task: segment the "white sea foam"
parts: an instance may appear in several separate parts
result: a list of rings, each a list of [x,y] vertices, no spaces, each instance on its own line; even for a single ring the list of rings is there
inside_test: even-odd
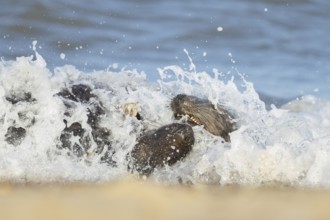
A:
[[[268,112],[254,89],[253,84],[233,75],[229,80],[216,70],[212,73],[198,72],[191,60],[189,71],[173,65],[158,69],[160,77],[157,83],[148,82],[145,74],[132,70],[83,72],[70,65],[48,69],[46,61],[36,51],[34,57],[19,57],[15,60],[0,62],[0,98],[2,104],[0,108],[0,181],[28,182],[71,181],[99,182],[110,181],[130,174],[127,170],[126,155],[136,143],[136,138],[143,129],[152,129],[174,122],[169,105],[171,98],[178,93],[185,93],[208,99],[213,103],[225,105],[235,114],[238,129],[231,134],[231,143],[224,143],[221,138],[211,135],[201,127],[193,127],[196,141],[192,151],[185,159],[172,166],[156,171],[150,178],[156,181],[174,184],[180,182],[224,184],[250,184],[257,185],[271,183],[310,186],[319,185],[330,186],[330,102],[312,96],[308,96],[295,100],[281,108],[274,107]],[[83,159],[75,159],[67,155],[65,151],[57,149],[60,133],[64,128],[63,117],[65,107],[63,103],[55,94],[71,83],[83,83],[92,87],[106,109],[106,115],[102,118],[101,125],[112,130],[114,158],[118,164],[115,168],[98,162],[100,155],[92,155]],[[5,137],[8,128],[14,124],[26,128],[27,134],[23,141],[16,147],[6,142]],[[127,103],[137,103],[139,112],[143,118],[143,122],[124,116],[122,107]],[[30,92],[37,101],[30,103],[23,102],[14,105],[5,98],[11,94],[19,94]],[[73,121],[77,120],[86,123],[86,113],[83,109],[71,117]],[[35,122],[30,121],[34,118]]]

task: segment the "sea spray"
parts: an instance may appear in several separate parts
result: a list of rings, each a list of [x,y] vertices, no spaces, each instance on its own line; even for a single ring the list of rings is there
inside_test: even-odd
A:
[[[14,60],[0,62],[0,98],[2,104],[0,110],[0,180],[15,182],[69,182],[73,181],[92,182],[105,182],[132,175],[128,170],[126,156],[136,143],[137,137],[147,130],[155,129],[175,121],[169,106],[171,98],[180,93],[184,93],[208,99],[214,104],[224,105],[234,114],[238,129],[230,134],[232,142],[228,143],[204,130],[202,126],[193,127],[196,142],[188,156],[172,166],[157,170],[149,177],[155,181],[172,184],[181,183],[198,183],[222,185],[233,184],[245,185],[284,184],[295,186],[330,186],[330,172],[328,168],[330,163],[330,120],[329,101],[321,100],[311,96],[295,100],[281,108],[273,107],[266,111],[265,103],[261,101],[251,82],[246,81],[241,75],[234,73],[227,80],[217,69],[210,73],[200,71],[192,64],[188,70],[175,65],[158,69],[160,77],[156,84],[148,81],[145,73],[131,70],[83,72],[70,65],[57,67],[53,70],[48,69],[45,60],[35,50],[35,56],[18,58]],[[103,105],[106,112],[99,123],[112,131],[112,147],[115,151],[113,158],[116,162],[116,166],[110,166],[100,162],[100,155],[94,155],[78,158],[68,155],[68,151],[58,148],[60,135],[65,126],[63,120],[66,107],[56,94],[64,88],[74,84],[84,84],[90,86]],[[16,146],[6,141],[6,134],[10,126],[25,128],[26,132],[25,137]],[[124,116],[123,106],[128,103],[136,103],[142,120]],[[86,121],[86,113],[83,109],[74,116],[74,120]],[[30,95],[29,101],[21,101],[14,104],[10,96],[25,97]],[[241,79],[242,86],[237,86],[237,78]],[[83,123],[83,127],[88,125]]]

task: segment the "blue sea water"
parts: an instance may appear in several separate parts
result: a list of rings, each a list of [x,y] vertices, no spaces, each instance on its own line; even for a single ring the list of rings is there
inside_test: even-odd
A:
[[[222,1],[210,0],[201,1],[197,0],[182,1],[138,0],[112,1],[96,0],[92,1],[36,0],[13,0],[2,2],[0,10],[0,56],[6,60],[12,60],[19,56],[27,56],[31,54],[32,41],[37,40],[39,53],[45,58],[50,69],[67,64],[73,65],[83,71],[104,70],[113,65],[120,68],[135,69],[145,72],[149,80],[153,81],[159,78],[157,68],[172,65],[188,68],[189,61],[183,49],[186,49],[199,70],[211,73],[214,67],[224,73],[240,73],[255,86],[256,90],[271,96],[289,99],[302,95],[310,94],[326,99],[330,98],[330,66],[329,62],[330,28],[330,2],[326,0],[226,0]]]

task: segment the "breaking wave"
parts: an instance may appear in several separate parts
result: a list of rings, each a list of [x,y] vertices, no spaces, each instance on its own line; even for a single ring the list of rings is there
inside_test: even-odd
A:
[[[127,169],[126,155],[134,147],[137,137],[145,130],[151,130],[175,121],[169,105],[171,100],[176,94],[183,93],[209,99],[214,104],[224,105],[234,112],[238,129],[230,134],[232,143],[225,143],[222,138],[212,135],[199,126],[193,127],[195,135],[195,143],[191,152],[182,160],[173,165],[155,171],[149,178],[155,181],[173,184],[180,183],[197,183],[222,185],[231,184],[245,185],[282,184],[296,186],[330,186],[330,102],[313,96],[305,96],[294,100],[280,107],[273,105],[268,109],[255,90],[252,83],[245,80],[239,73],[227,74],[214,69],[212,73],[198,72],[192,61],[188,70],[177,66],[169,66],[159,69],[159,78],[156,83],[148,81],[145,73],[134,70],[111,68],[103,71],[83,72],[71,65],[57,67],[53,70],[48,69],[46,61],[35,51],[34,55],[0,62],[0,97],[1,101],[0,114],[0,181],[23,182],[69,182],[73,181],[92,182],[106,182],[132,175]],[[112,158],[115,162],[115,166],[100,162],[100,157],[105,155],[93,154],[96,144],[91,142],[91,153],[86,156],[74,157],[65,149],[59,149],[61,131],[65,128],[65,117],[66,105],[56,96],[62,89],[74,84],[88,85],[98,97],[105,109],[105,114],[101,117],[100,124],[112,132],[111,146],[114,151]],[[77,106],[75,113],[71,117],[72,121],[79,121],[84,129],[88,130],[86,110]],[[126,103],[136,103],[142,121],[132,117],[125,117],[123,108]],[[15,132],[25,133],[18,141],[7,135],[11,128],[22,129]],[[34,101],[19,102],[11,97],[23,97]]]

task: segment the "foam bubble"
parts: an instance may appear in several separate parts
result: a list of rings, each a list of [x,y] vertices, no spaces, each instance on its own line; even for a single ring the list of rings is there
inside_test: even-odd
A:
[[[62,54],[61,52],[60,57],[63,61],[64,60],[66,56],[63,52]]]

